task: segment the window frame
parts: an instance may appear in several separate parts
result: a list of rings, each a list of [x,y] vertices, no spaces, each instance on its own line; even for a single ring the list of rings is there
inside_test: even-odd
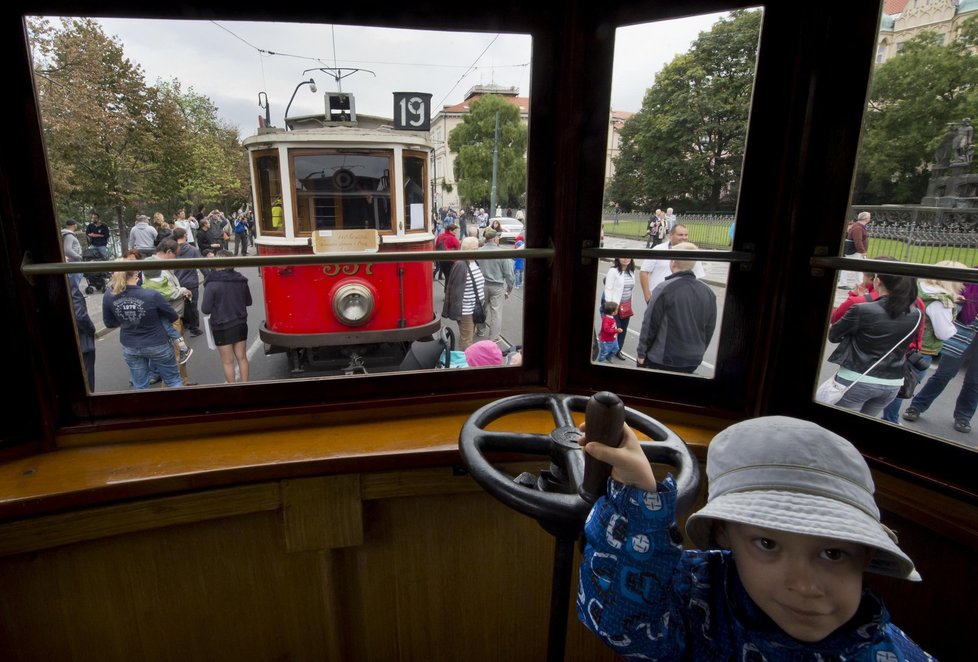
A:
[[[528,162],[527,247],[553,246],[554,260],[527,259],[524,339],[526,363],[519,368],[441,374],[435,385],[427,373],[388,374],[343,381],[341,395],[332,380],[244,385],[220,390],[221,398],[200,398],[201,390],[86,396],[64,277],[26,278],[19,268],[22,263],[57,263],[62,257],[44,161],[30,156],[44,153],[23,17],[36,5],[30,0],[6,13],[0,46],[11,69],[8,91],[21,103],[12,104],[15,127],[0,155],[0,226],[7,256],[2,275],[4,309],[14,311],[25,320],[13,330],[12,341],[39,350],[11,358],[11,367],[29,376],[29,387],[20,389],[11,403],[27,416],[4,435],[3,455],[53,449],[73,435],[82,440],[92,431],[138,431],[156,425],[216,425],[232,419],[263,418],[286,420],[292,416],[491,397],[538,390],[585,393],[607,389],[620,393],[631,405],[729,421],[757,415],[782,413],[804,417],[846,434],[877,465],[944,491],[976,498],[973,483],[978,454],[915,433],[812,402],[824,336],[812,330],[827,327],[833,265],[812,266],[812,259],[837,254],[840,228],[847,208],[881,9],[872,3],[831,5],[815,16],[789,4],[700,1],[657,6],[616,0],[600,5],[572,0],[559,15],[506,0],[490,8],[434,3],[409,15],[367,5],[346,11],[344,19],[368,25],[529,33],[532,44]],[[602,204],[614,28],[619,25],[752,6],[764,7],[764,18],[737,216],[734,250],[746,258],[730,271],[716,376],[712,380],[660,373],[603,369],[590,363],[590,337],[596,279],[585,252],[597,245]],[[217,19],[269,19],[269,10],[254,10],[218,0],[208,3]],[[336,20],[328,11],[276,6],[275,20]],[[169,6],[141,8],[139,14],[168,17]],[[103,1],[121,15],[132,9],[113,0]],[[86,13],[76,5],[62,4],[63,15]],[[58,14],[58,1],[43,6],[43,13]]]

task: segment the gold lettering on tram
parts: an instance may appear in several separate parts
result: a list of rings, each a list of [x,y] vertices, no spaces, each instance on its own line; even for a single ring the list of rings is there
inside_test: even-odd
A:
[[[357,275],[362,267],[364,270],[364,275],[369,276],[373,275],[373,264],[334,264],[332,265],[325,265],[323,269],[325,275],[330,276],[336,276],[340,275],[349,276]]]

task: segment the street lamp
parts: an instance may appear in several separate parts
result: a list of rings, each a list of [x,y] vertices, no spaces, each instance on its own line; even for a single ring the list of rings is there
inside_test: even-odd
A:
[[[313,93],[317,92],[317,89],[314,78],[311,78],[307,81],[301,81],[296,87],[285,110],[284,119],[283,117],[287,129],[288,125],[287,119],[289,111],[296,94],[301,86],[306,84],[310,85],[311,90]]]

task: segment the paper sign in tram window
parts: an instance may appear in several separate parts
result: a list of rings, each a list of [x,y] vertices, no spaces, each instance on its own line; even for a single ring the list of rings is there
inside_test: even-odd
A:
[[[424,203],[412,203],[409,208],[410,214],[409,229],[416,230],[424,229],[425,225],[424,212]]]

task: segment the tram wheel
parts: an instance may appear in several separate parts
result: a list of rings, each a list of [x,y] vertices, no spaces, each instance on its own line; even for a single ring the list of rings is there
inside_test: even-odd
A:
[[[519,395],[501,399],[483,406],[467,419],[460,432],[459,446],[464,464],[478,484],[504,504],[545,524],[579,527],[583,525],[592,504],[580,496],[585,474],[585,462],[597,462],[584,453],[578,442],[582,436],[572,416],[572,412],[584,412],[590,399],[584,395],[544,394]],[[698,462],[681,438],[655,419],[639,411],[624,407],[624,420],[631,428],[652,440],[640,442],[647,459],[674,467],[678,491],[677,508],[682,513],[691,507],[699,491]],[[490,424],[506,415],[543,408],[552,414],[556,427],[550,434],[496,431],[486,429]],[[550,458],[551,469],[536,476],[523,474],[515,478],[492,465],[487,456],[502,454],[509,456],[533,456]]]

